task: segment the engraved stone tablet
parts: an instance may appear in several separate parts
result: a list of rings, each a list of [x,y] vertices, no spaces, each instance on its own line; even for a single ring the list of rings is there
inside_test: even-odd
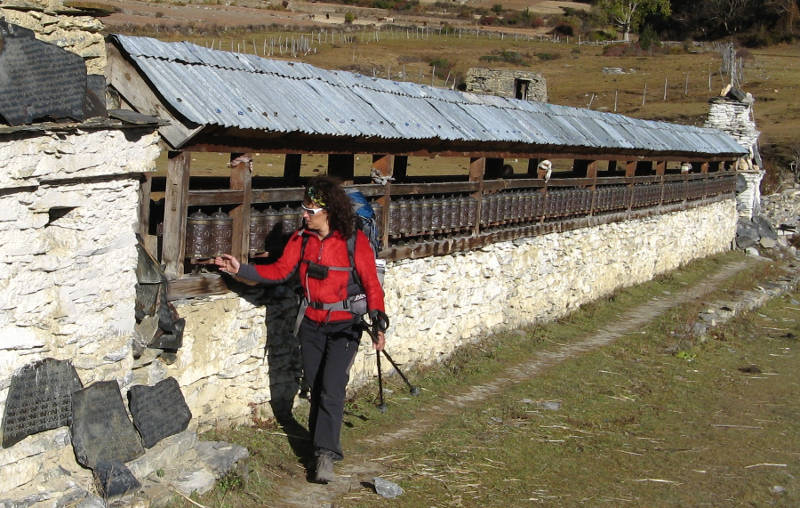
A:
[[[105,499],[109,499],[120,496],[132,491],[139,489],[141,485],[128,468],[124,464],[117,462],[99,462],[93,472],[95,483],[99,494]]]
[[[94,469],[99,462],[127,462],[142,455],[144,451],[138,436],[126,412],[117,382],[113,381],[95,383],[88,387],[73,394],[73,418],[71,426],[72,442],[77,461],[84,466]]]
[[[134,386],[128,391],[129,407],[134,423],[140,434],[145,447],[150,448],[163,438],[179,433],[186,429],[192,416],[189,408],[186,403],[176,378],[171,377],[161,381],[152,387],[141,385]]]
[[[3,447],[7,448],[30,435],[70,424],[72,412],[72,393],[83,388],[83,386],[71,362],[47,358],[25,366],[12,376],[2,424]]]
[[[85,63],[80,56],[36,39],[32,31],[0,20],[0,116],[10,125],[28,124],[36,120],[57,120],[67,118],[79,121],[84,120],[84,105],[87,93],[87,75]]]

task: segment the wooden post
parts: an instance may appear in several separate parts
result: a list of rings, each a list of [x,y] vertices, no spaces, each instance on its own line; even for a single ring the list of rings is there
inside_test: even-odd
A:
[[[708,173],[709,171],[709,162],[703,162],[701,163],[700,164],[700,172],[703,173]]]
[[[354,174],[354,154],[328,154],[328,175],[340,178],[345,184],[352,183]]]
[[[300,179],[300,173],[302,158],[301,154],[285,154],[284,165],[284,178],[288,186],[295,186],[299,185]]]
[[[231,255],[243,263],[248,262],[249,252],[250,212],[252,192],[252,159],[250,154],[231,153],[231,163],[230,189],[243,190],[242,203],[233,208],[230,213],[232,220],[232,250]]]
[[[381,221],[379,225],[381,233],[381,248],[386,250],[389,246],[389,221],[391,201],[391,182],[387,182],[384,188],[384,195],[377,200],[383,210]],[[393,177],[395,160],[395,156],[388,154],[373,154],[372,159],[372,165],[382,176]]]
[[[138,231],[142,243],[146,250],[157,260],[157,237],[149,234],[150,224],[150,209],[152,178],[152,174],[144,174],[140,183],[139,192],[138,220],[139,222],[137,231]]]
[[[475,222],[473,230],[473,235],[478,235],[480,232],[480,225],[482,210],[482,202],[484,182],[484,177],[486,166],[486,158],[480,157],[482,158],[471,158],[469,168],[469,181],[478,182],[478,190],[470,196],[477,201],[477,205],[475,217]]]
[[[168,163],[165,194],[165,203],[162,246],[162,262],[165,266],[166,276],[170,279],[178,278],[183,275],[184,269],[185,243],[190,167],[190,157],[188,153],[181,151],[169,151],[168,156]]]
[[[625,167],[625,177],[631,177],[635,176],[636,169],[637,165],[637,161],[628,161],[624,163]]]
[[[589,215],[592,217],[596,200],[596,191],[598,168],[598,161],[587,161],[588,163],[586,169],[586,177],[592,179],[591,190],[591,200],[590,204]]]
[[[660,176],[665,174],[666,166],[666,161],[662,160],[658,160],[660,161],[656,161],[655,167],[656,175]]]

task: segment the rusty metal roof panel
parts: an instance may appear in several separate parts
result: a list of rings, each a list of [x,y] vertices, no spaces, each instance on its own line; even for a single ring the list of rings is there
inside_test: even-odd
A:
[[[167,43],[147,38],[116,35],[114,39],[146,76],[168,104],[192,123],[278,132],[295,132],[331,136],[376,137],[391,139],[434,139],[477,142],[504,142],[580,148],[694,152],[708,154],[746,153],[731,137],[717,130],[642,120],[585,109],[460,92],[413,83],[394,81],[341,71],[324,70],[301,62],[290,62],[209,49],[189,43]]]

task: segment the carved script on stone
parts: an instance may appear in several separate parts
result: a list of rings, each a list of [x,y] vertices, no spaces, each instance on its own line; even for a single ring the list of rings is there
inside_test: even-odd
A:
[[[3,447],[7,448],[30,435],[70,424],[72,412],[72,394],[83,387],[78,375],[70,362],[48,358],[27,365],[12,376],[2,424]]]
[[[93,468],[100,462],[127,462],[142,455],[144,451],[138,436],[128,416],[116,380],[96,383],[73,394],[73,420],[70,428],[73,446],[77,461],[86,467]]]
[[[141,435],[144,446],[150,448],[163,438],[176,434],[186,429],[192,416],[181,391],[176,378],[166,378],[152,387],[141,385],[133,386],[128,393],[130,411],[135,425]]]
[[[0,20],[0,111],[0,115],[8,125],[28,124],[36,120],[58,120],[68,118],[81,122],[84,118],[84,104],[87,92],[87,77],[85,63],[81,57],[55,46],[35,39],[34,32]]]

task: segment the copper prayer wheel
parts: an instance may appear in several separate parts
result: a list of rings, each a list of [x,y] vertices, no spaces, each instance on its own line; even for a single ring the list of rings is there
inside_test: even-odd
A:
[[[421,205],[421,224],[420,233],[430,233],[432,230],[432,201],[429,199],[423,199]]]
[[[290,234],[298,229],[297,224],[297,211],[290,206],[286,205],[286,206],[280,209],[281,217],[281,226],[283,234],[286,235]]]
[[[460,200],[460,212],[462,219],[462,225],[470,228],[474,226],[475,224],[477,209],[477,201],[469,196],[463,196]]]
[[[211,256],[217,256],[231,252],[232,248],[232,218],[220,209],[211,216],[212,243]]]
[[[411,219],[410,213],[411,209],[409,200],[401,200],[398,204],[398,219],[399,217],[398,231],[401,236],[406,236],[410,233]]]
[[[267,228],[267,218],[266,214],[251,206],[250,217],[249,242],[249,251],[250,255],[261,253],[265,251],[266,238],[269,232]]]
[[[431,200],[431,232],[439,232],[442,228],[442,217],[443,203],[441,198],[435,197]]]
[[[389,217],[387,229],[388,229],[388,235],[393,238],[400,235],[400,203],[397,201],[390,201],[388,209]]]
[[[461,220],[460,209],[460,198],[457,196],[452,196],[448,198],[447,197],[449,212],[448,228],[455,231],[459,229]]]
[[[211,256],[212,235],[211,222],[211,217],[199,210],[197,210],[187,218],[185,256],[188,258],[207,258]]]
[[[423,232],[422,221],[422,201],[418,199],[412,199],[410,202],[410,218],[411,220],[409,228],[411,230],[409,231],[410,235],[417,235]]]

